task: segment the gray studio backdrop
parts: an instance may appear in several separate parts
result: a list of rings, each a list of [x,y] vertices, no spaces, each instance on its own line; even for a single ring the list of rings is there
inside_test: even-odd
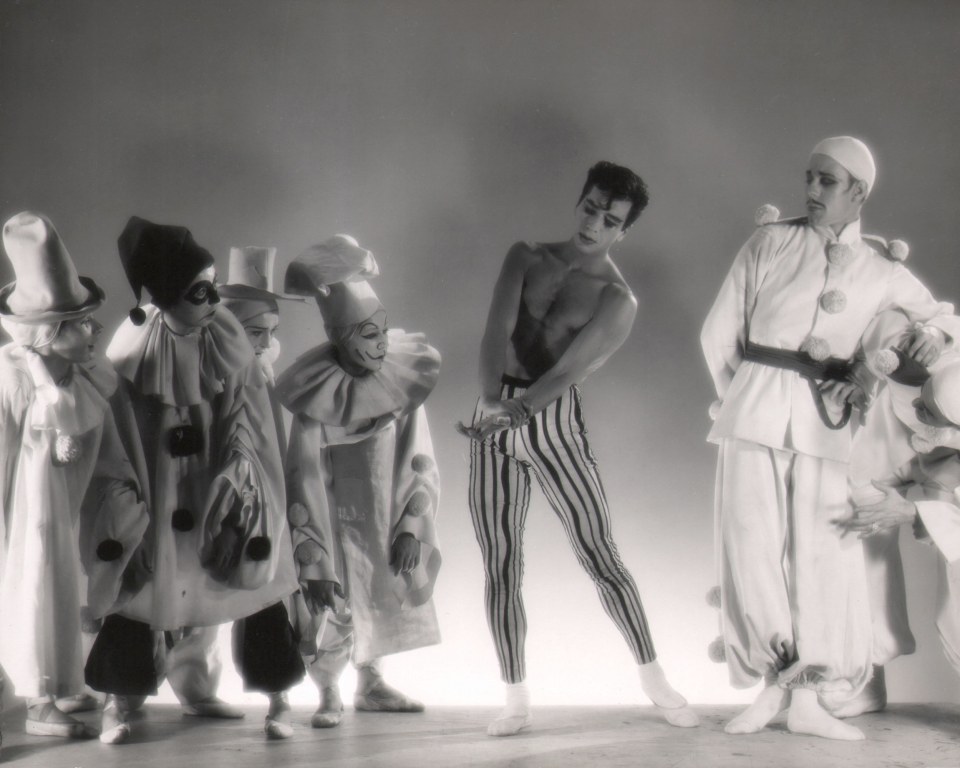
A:
[[[116,255],[115,241],[129,214],[186,226],[217,256],[223,277],[230,245],[275,245],[281,270],[303,247],[339,232],[351,233],[379,256],[383,276],[375,284],[394,326],[425,331],[444,357],[441,381],[427,405],[443,478],[441,530],[445,562],[436,596],[445,644],[396,658],[387,665],[390,679],[429,702],[498,702],[501,693],[483,616],[481,565],[466,507],[467,445],[452,429],[474,406],[477,350],[492,285],[507,247],[518,239],[561,239],[571,234],[573,208],[586,167],[602,157],[633,166],[649,183],[653,203],[614,254],[639,297],[640,312],[629,342],[584,388],[592,439],[604,473],[622,556],[638,580],[664,666],[678,687],[696,702],[745,701],[706,654],[718,621],[702,596],[714,584],[712,529],[714,448],[704,442],[712,393],[698,347],[698,328],[739,244],[752,232],[753,210],[764,201],[800,215],[806,153],[823,136],[852,132],[875,147],[880,177],[865,214],[864,230],[909,241],[912,267],[945,299],[960,300],[957,126],[960,4],[945,2],[791,2],[555,0],[325,0],[0,1],[0,216],[35,208],[52,217],[81,270],[104,285],[110,300],[100,314],[109,334],[133,304]],[[617,703],[641,700],[631,659],[570,552],[547,505],[536,500],[526,529],[530,680],[536,702]],[[960,701],[957,679],[941,657],[932,621],[936,565],[930,553],[904,536],[917,655],[893,664],[887,679],[895,699]],[[280,367],[324,337],[314,308],[302,306],[284,313]],[[232,671],[223,682],[226,696],[241,695]],[[308,684],[298,692],[304,702],[314,699]]]

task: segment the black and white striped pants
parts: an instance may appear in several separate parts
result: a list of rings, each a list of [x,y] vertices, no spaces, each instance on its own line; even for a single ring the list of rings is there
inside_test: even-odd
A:
[[[500,663],[502,679],[509,684],[525,680],[524,646],[526,631],[526,620],[521,591],[523,568],[523,532],[530,499],[530,474],[534,475],[562,523],[579,562],[595,582],[604,609],[623,635],[639,665],[657,658],[636,584],[622,563],[612,536],[608,508],[595,459],[587,442],[579,389],[573,385],[568,392],[538,413],[522,428],[497,432],[482,442],[472,441],[469,503],[475,531],[482,552],[486,577],[485,600],[488,621]],[[529,382],[503,376],[500,397],[504,399],[520,396]]]

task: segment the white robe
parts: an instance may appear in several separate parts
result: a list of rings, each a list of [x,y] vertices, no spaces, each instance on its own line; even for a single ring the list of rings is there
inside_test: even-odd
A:
[[[38,357],[32,372],[27,357],[34,354],[13,343],[0,347],[0,661],[19,697],[64,696],[82,692],[84,684],[80,626],[82,577],[77,538],[77,524],[80,507],[100,451],[108,398],[117,384],[109,365],[73,366],[70,382],[55,387]],[[54,459],[58,434],[72,439],[78,452],[76,460],[65,464]]]

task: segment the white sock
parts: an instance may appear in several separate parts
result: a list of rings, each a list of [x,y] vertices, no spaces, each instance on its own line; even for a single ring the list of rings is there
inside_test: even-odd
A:
[[[507,736],[514,735],[531,724],[532,718],[530,711],[530,695],[529,690],[525,682],[506,684],[506,706],[497,717],[488,725],[487,734],[493,736]]]

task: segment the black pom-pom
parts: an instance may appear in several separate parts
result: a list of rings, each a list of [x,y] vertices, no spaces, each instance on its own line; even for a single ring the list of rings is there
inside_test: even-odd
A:
[[[146,319],[146,312],[139,306],[130,310],[129,317],[132,323],[137,326],[143,325]]]
[[[194,517],[191,511],[187,509],[181,508],[173,511],[171,523],[174,529],[181,532],[188,532],[194,528]]]
[[[263,561],[269,558],[271,550],[271,543],[268,537],[258,536],[250,539],[246,548],[246,554],[249,559],[253,561]]]
[[[123,552],[123,546],[119,541],[111,539],[106,539],[97,546],[96,552],[97,556],[101,561],[110,562],[119,559]]]

